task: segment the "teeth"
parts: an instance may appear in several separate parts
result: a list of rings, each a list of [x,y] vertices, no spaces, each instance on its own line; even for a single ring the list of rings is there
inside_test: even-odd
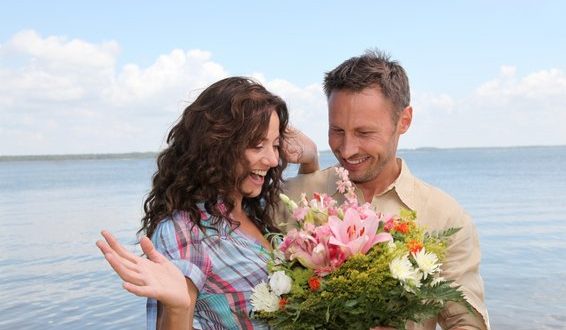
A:
[[[353,159],[355,160],[346,159],[345,161],[350,164],[354,165],[359,164],[366,160],[368,158],[366,157],[367,158]]]
[[[267,173],[267,171],[265,170],[252,170],[251,172],[256,175],[264,177]]]

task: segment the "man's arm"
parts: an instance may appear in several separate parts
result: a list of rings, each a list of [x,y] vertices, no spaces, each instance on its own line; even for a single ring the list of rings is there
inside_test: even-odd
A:
[[[489,324],[487,310],[484,301],[484,292],[483,281],[480,275],[479,270],[481,255],[478,236],[476,229],[472,221],[466,213],[462,210],[458,217],[462,217],[455,223],[459,223],[463,226],[453,237],[448,247],[448,253],[442,267],[442,276],[448,279],[453,280],[460,286],[467,300],[474,307],[474,313],[470,313],[465,306],[453,302],[447,303],[445,307],[441,312],[439,316],[439,323],[445,329],[489,329]]]

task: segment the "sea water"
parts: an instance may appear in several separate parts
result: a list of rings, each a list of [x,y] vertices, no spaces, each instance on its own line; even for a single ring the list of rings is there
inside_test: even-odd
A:
[[[103,228],[111,231],[134,252],[140,252],[134,244],[142,213],[142,202],[149,189],[155,166],[154,157],[135,159],[0,161],[0,329],[140,329],[145,327],[145,299],[131,295],[121,288],[121,281],[110,268],[94,244]],[[566,187],[566,147],[527,147],[521,148],[440,149],[400,150],[399,155],[406,160],[413,174],[447,192],[457,199],[473,218],[479,233],[482,252],[481,272],[484,279],[486,299],[493,329],[566,329]],[[331,153],[321,152],[322,167],[334,164],[335,160]],[[286,175],[293,175],[291,167]]]

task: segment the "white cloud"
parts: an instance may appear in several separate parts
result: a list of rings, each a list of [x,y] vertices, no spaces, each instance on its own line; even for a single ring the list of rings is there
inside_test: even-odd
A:
[[[324,150],[328,149],[327,136],[328,119],[326,103],[326,99],[321,85],[314,84],[301,88],[287,81],[281,79],[277,79],[265,83],[265,86],[274,93],[281,96],[286,102],[289,110],[291,125],[307,133],[317,144],[320,150]]]
[[[516,68],[517,67],[508,65],[504,65],[500,67],[500,71],[501,75],[511,77],[515,75],[516,73]]]
[[[229,75],[224,67],[212,60],[212,55],[207,51],[175,49],[158,57],[153,63],[146,67],[142,67],[135,63],[129,63],[117,68],[119,45],[114,41],[96,44],[80,40],[54,36],[42,37],[37,32],[28,30],[17,33],[0,48],[0,155],[12,154],[93,153],[157,150],[162,146],[167,131],[189,101],[195,98],[205,86]],[[311,131],[319,144],[326,144],[326,110],[320,86],[315,85],[301,88],[283,80],[267,81],[258,73],[256,79],[262,80],[267,87],[287,100],[293,124],[301,129]]]
[[[97,153],[158,150],[163,144],[167,131],[189,101],[210,83],[229,75],[228,71],[206,51],[175,49],[158,57],[153,63],[145,67],[132,62],[118,67],[119,45],[114,41],[95,43],[55,36],[43,37],[33,31],[21,31],[0,46],[0,155],[26,154]],[[562,126],[566,119],[566,74],[558,69],[541,70],[520,77],[515,66],[503,66],[496,75],[462,97],[455,97],[446,93],[435,94],[425,91],[414,92],[414,120],[411,129],[401,141],[400,147],[438,146],[442,147],[528,145],[545,144],[566,144],[566,131]],[[289,106],[291,123],[311,136],[323,151],[327,148],[327,122],[326,99],[319,83],[302,87],[283,79],[268,79],[261,73],[250,73],[254,78],[260,81],[270,90],[284,98]]]
[[[156,150],[160,147],[167,130],[183,108],[192,90],[199,89],[228,74],[223,67],[212,61],[209,53],[198,50],[187,51],[175,50],[161,56],[152,64],[144,69],[133,63],[127,64],[120,68],[116,66],[120,46],[114,41],[97,44],[75,39],[71,40],[55,36],[41,37],[34,31],[22,31],[0,46],[0,132],[0,154],[49,154],[53,153],[118,152]]]
[[[114,42],[103,43],[98,46],[74,39],[69,41],[61,37],[51,37],[43,38],[33,31],[26,30],[18,33],[0,48],[0,58],[3,64],[0,68],[0,105],[4,111],[23,112],[51,112],[68,113],[66,106],[76,101],[99,98],[101,86],[107,85],[110,81],[115,64],[115,59],[119,51],[118,45]]]
[[[474,91],[462,98],[453,100],[453,112],[447,112],[443,104],[435,105],[435,100],[439,98],[433,95],[423,94],[416,96],[414,124],[404,143],[404,147],[432,146],[443,147],[484,146],[501,146],[566,144],[566,129],[562,126],[566,119],[566,74],[558,69],[541,70],[518,78],[516,68],[511,66],[502,66],[498,76],[482,84]]]
[[[113,104],[119,106],[129,106],[143,102],[147,105],[156,106],[163,105],[164,101],[168,99],[172,101],[167,108],[169,109],[179,101],[179,97],[194,89],[199,89],[221,78],[226,77],[227,73],[222,66],[212,61],[210,53],[199,50],[184,51],[176,48],[168,54],[160,56],[150,67],[143,69],[134,64],[127,64],[117,76],[114,84],[104,91],[104,96]]]
[[[416,97],[417,101],[412,103],[418,104],[417,110],[422,114],[433,111],[448,114],[453,112],[456,106],[456,102],[452,97],[447,94],[440,94],[422,93]]]
[[[94,45],[78,39],[67,40],[65,37],[53,36],[43,38],[32,30],[25,30],[15,34],[1,49],[2,55],[19,54],[25,54],[40,62],[51,67],[55,67],[59,66],[63,68],[87,66],[85,67],[92,67],[105,68],[112,67],[120,50],[118,44],[114,41],[102,43],[98,45]]]

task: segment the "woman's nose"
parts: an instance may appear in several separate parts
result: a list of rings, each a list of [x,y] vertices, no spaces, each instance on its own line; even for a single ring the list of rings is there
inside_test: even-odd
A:
[[[264,156],[264,162],[271,167],[274,167],[278,165],[279,161],[279,154],[278,149],[274,148],[272,149],[268,149],[268,150]]]

